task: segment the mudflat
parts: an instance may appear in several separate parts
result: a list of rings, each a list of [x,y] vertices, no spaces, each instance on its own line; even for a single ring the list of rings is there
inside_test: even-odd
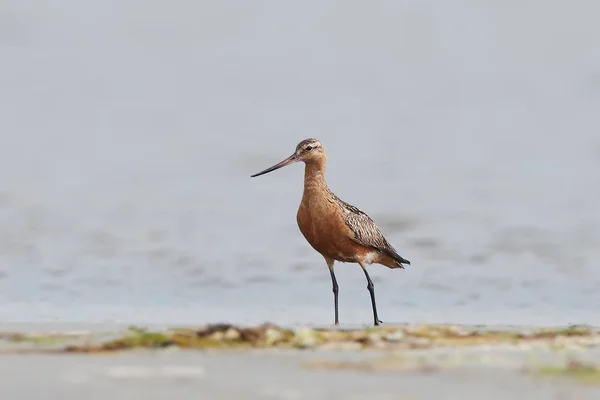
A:
[[[194,327],[145,328],[141,327],[119,328],[112,326],[78,326],[76,330],[41,325],[31,328],[3,326],[0,350],[0,395],[7,398],[37,398],[42,395],[56,398],[121,399],[137,398],[218,399],[314,399],[347,398],[395,399],[472,398],[504,399],[510,396],[525,396],[529,399],[566,398],[591,399],[600,394],[600,329],[589,326],[572,326],[545,328],[438,325],[408,325],[371,328],[287,327],[270,324],[243,326],[216,324]]]

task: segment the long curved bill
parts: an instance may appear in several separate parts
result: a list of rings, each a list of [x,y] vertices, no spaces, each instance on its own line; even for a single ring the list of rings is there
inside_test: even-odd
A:
[[[250,176],[252,177],[256,177],[273,171],[277,169],[281,168],[297,161],[297,157],[296,157],[295,153],[289,157],[277,164],[260,172]]]

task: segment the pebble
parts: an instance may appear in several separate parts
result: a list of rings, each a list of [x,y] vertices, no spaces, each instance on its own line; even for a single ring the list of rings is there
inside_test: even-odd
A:
[[[317,345],[317,332],[309,328],[299,328],[295,330],[293,342],[296,347],[303,348],[311,348]]]
[[[385,338],[387,341],[394,342],[398,342],[403,340],[406,336],[404,332],[400,330],[398,330],[388,334]]]
[[[265,330],[265,343],[270,346],[277,342],[279,340],[283,339],[283,334],[279,330],[271,328],[269,328]]]
[[[238,340],[240,337],[241,336],[239,331],[238,330],[233,328],[229,328],[223,335],[224,339],[229,340]]]

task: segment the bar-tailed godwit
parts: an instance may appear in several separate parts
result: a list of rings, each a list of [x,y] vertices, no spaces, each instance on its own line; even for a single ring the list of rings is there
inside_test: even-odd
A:
[[[361,266],[367,280],[373,310],[374,326],[381,323],[378,317],[373,283],[366,269],[366,265],[376,263],[392,268],[404,268],[403,264],[411,265],[409,261],[400,256],[388,242],[370,217],[359,209],[341,200],[327,187],[325,173],[327,156],[322,145],[318,140],[310,138],[300,142],[292,155],[279,163],[252,176],[262,175],[298,161],[305,162],[304,189],[302,199],[297,214],[297,222],[301,232],[312,247],[323,256],[329,268],[333,286],[335,315],[335,325],[339,324],[338,309],[338,286],[334,271],[334,261],[356,263]]]

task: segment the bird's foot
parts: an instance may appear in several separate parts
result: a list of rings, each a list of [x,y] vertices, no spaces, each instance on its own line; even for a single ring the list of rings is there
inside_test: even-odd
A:
[[[376,319],[374,323],[375,326],[377,326],[383,323],[384,322],[378,319]]]

